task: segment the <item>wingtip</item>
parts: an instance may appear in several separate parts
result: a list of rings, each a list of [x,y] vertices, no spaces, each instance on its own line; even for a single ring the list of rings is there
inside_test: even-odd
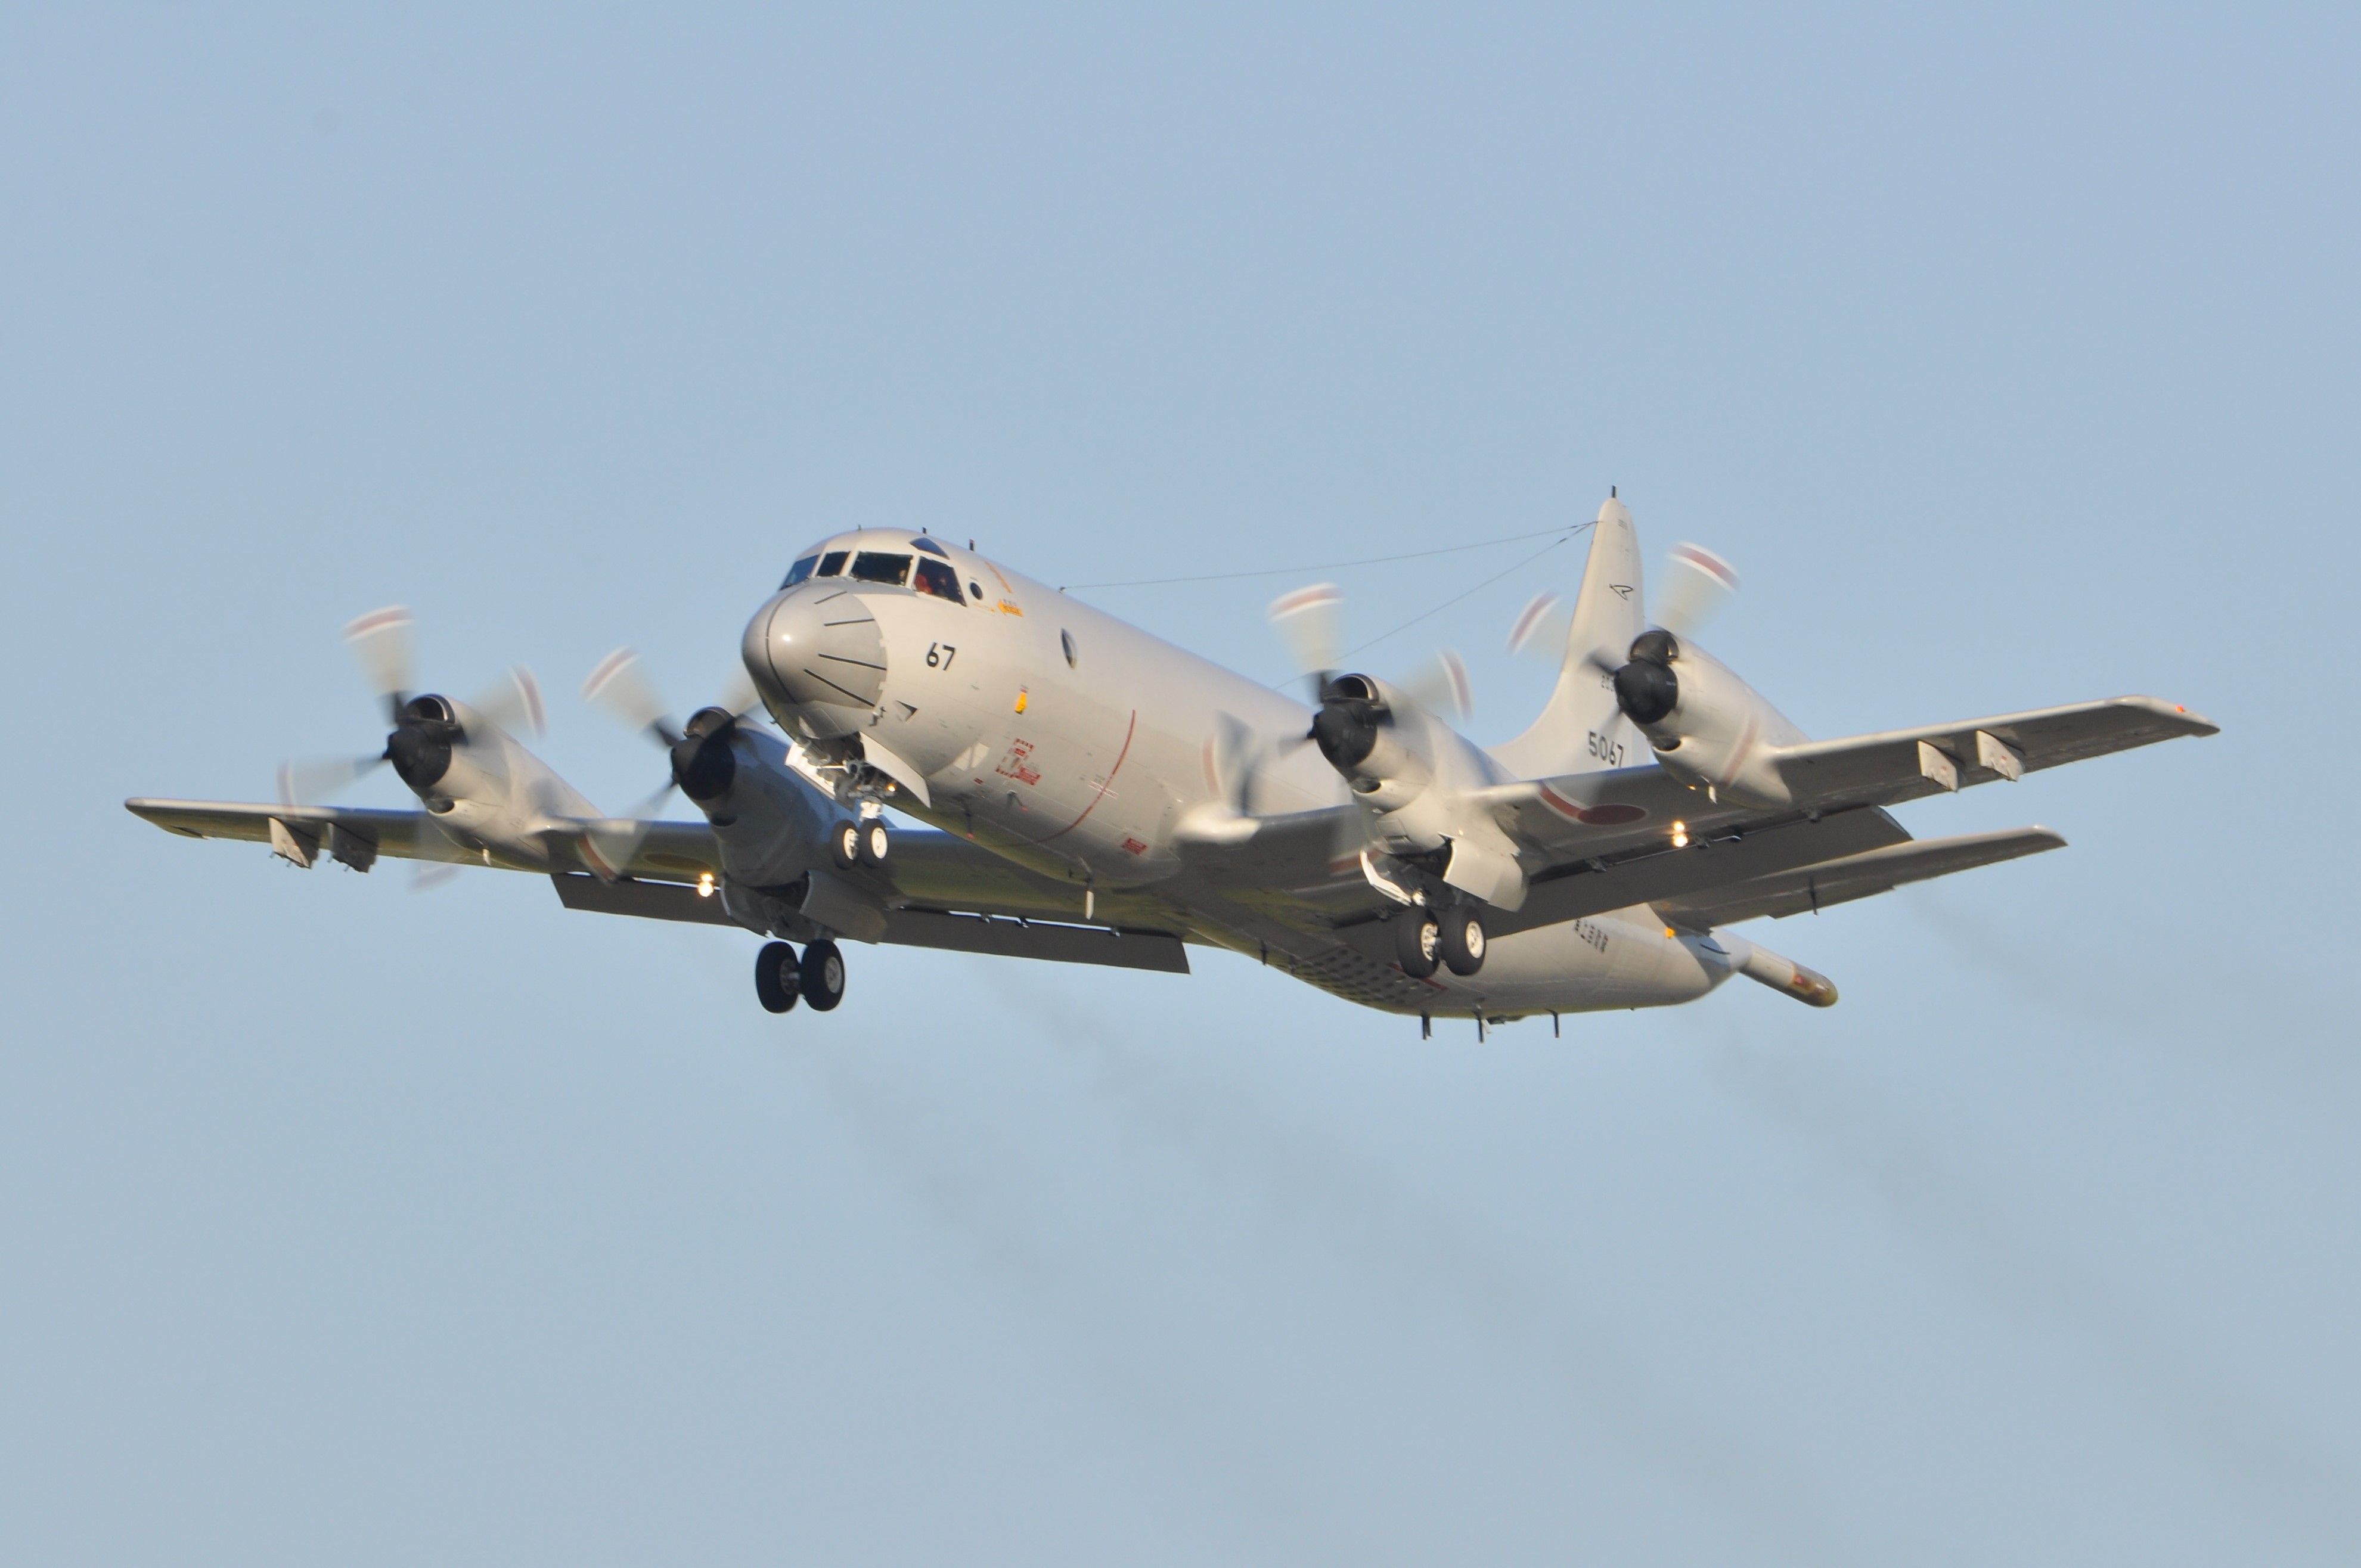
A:
[[[2171,720],[2190,735],[2201,737],[2220,733],[2220,726],[2204,716],[2180,704],[2171,703],[2148,695],[2118,699],[2122,703],[2142,707],[2162,718]]]

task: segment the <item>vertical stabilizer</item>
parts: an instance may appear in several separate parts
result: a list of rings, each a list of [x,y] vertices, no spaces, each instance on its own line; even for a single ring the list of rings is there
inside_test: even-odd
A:
[[[1644,761],[1648,749],[1624,721],[1618,708],[1609,672],[1624,662],[1630,644],[1645,628],[1643,584],[1636,532],[1627,508],[1611,495],[1598,513],[1581,587],[1576,599],[1564,658],[1556,685],[1543,713],[1523,734],[1492,750],[1495,759],[1519,777],[1536,778],[1587,772],[1615,765],[1613,757],[1601,758],[1592,751],[1591,735],[1621,741],[1630,751],[1626,762]]]

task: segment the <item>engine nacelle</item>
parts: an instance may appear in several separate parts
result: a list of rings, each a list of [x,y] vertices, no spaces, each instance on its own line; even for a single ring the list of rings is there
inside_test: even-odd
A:
[[[1440,740],[1426,711],[1376,678],[1360,674],[1333,676],[1323,685],[1310,735],[1332,766],[1345,779],[1356,798],[1371,815],[1371,832],[1380,846],[1398,855],[1439,850],[1448,839],[1449,824],[1439,802],[1433,810],[1421,809],[1432,798]]]
[[[790,767],[784,742],[768,731],[737,722],[719,708],[694,715],[672,755],[675,782],[708,820],[720,848],[725,880],[751,888],[788,884],[826,860],[826,834],[841,814]]]
[[[1699,648],[1678,641],[1668,632],[1653,629],[1632,642],[1629,662],[1613,673],[1618,707],[1645,736],[1665,771],[1686,784],[1750,806],[1776,807],[1791,804],[1791,792],[1775,765],[1775,750],[1805,740],[1803,733],[1733,672]]]

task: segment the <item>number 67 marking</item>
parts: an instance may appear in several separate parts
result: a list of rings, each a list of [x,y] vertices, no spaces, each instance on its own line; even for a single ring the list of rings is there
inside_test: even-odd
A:
[[[947,670],[950,667],[957,652],[956,645],[930,643],[925,661],[928,667]]]

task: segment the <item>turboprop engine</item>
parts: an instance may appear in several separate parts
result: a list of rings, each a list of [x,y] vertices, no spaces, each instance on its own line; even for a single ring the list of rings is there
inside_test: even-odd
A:
[[[1381,812],[1394,810],[1413,801],[1433,776],[1433,762],[1420,725],[1406,732],[1399,718],[1405,709],[1400,696],[1371,676],[1349,673],[1323,682],[1310,735],[1324,756],[1368,806]]]
[[[438,830],[461,849],[510,865],[543,868],[566,858],[551,845],[553,829],[563,839],[566,821],[595,815],[588,804],[514,739],[519,729],[538,735],[544,719],[539,686],[530,672],[520,665],[467,702],[417,689],[414,680],[414,619],[405,608],[389,607],[357,619],[346,629],[346,638],[390,723],[382,749],[376,753],[282,763],[279,780],[280,799],[290,805],[314,803],[353,784],[379,766],[390,764],[404,786],[418,797]]]
[[[1346,783],[1362,808],[1351,847],[1382,852],[1440,877],[1443,882],[1503,909],[1521,907],[1527,888],[1513,849],[1486,812],[1466,806],[1468,786],[1485,782],[1469,745],[1414,695],[1365,674],[1350,674],[1323,679],[1309,738]],[[1466,686],[1455,657],[1441,661],[1462,694]]]
[[[1775,750],[1805,740],[1803,733],[1726,665],[1667,630],[1651,628],[1631,642],[1626,663],[1611,671],[1618,708],[1645,735],[1661,767],[1685,784],[1747,806],[1775,807],[1790,804],[1790,790],[1775,765]]]
[[[675,788],[686,796],[710,823],[721,850],[726,890],[783,886],[796,881],[825,859],[830,823],[840,815],[793,769],[785,741],[745,718],[757,705],[751,690],[739,689],[692,714],[685,725],[676,724],[631,649],[619,649],[595,669],[583,686],[585,699],[664,750],[667,778],[650,797],[637,804],[601,847],[611,858],[629,859],[636,839]]]

